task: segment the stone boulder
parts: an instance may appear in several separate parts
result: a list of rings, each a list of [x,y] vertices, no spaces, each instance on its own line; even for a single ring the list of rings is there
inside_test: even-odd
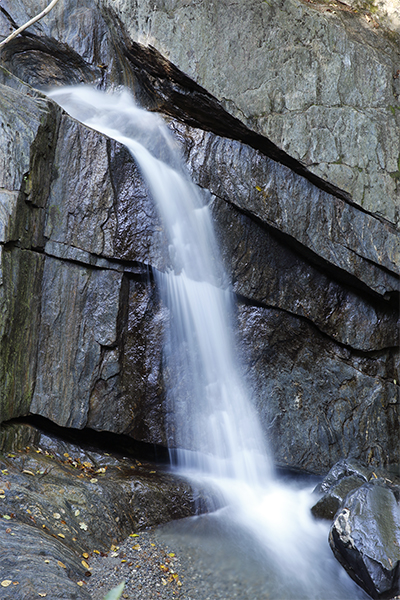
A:
[[[315,489],[314,493],[323,495],[310,510],[315,517],[332,521],[329,537],[329,542],[335,556],[356,583],[361,586],[373,599],[394,598],[400,591],[400,473],[399,466],[393,466],[389,471],[378,468],[373,469],[364,466],[354,459],[343,459],[333,466],[329,472]]]
[[[329,542],[336,558],[341,563],[352,578],[359,585],[374,599],[392,598],[400,593],[400,487],[392,485],[385,480],[377,479],[364,484],[356,490],[348,494],[342,507],[336,514],[329,536]]]

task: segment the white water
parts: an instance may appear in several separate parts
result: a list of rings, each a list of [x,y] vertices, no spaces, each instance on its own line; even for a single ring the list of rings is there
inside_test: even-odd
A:
[[[56,90],[48,94],[78,120],[126,145],[135,159],[156,203],[169,239],[170,271],[156,275],[163,299],[171,313],[171,332],[166,344],[167,377],[170,383],[168,395],[168,413],[173,415],[168,432],[177,468],[191,477],[219,491],[228,507],[218,513],[240,530],[250,533],[273,568],[290,579],[294,596],[288,587],[283,598],[333,599],[362,598],[350,580],[340,584],[339,572],[327,544],[327,526],[311,519],[309,508],[314,503],[309,492],[296,490],[276,481],[266,452],[260,427],[239,375],[240,367],[234,353],[234,340],[231,333],[232,295],[223,284],[226,280],[220,262],[209,211],[205,200],[186,174],[174,143],[161,118],[137,107],[127,92],[111,95],[80,86]]]

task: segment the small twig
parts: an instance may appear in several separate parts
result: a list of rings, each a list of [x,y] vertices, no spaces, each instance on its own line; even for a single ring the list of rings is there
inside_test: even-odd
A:
[[[13,33],[0,43],[0,48],[6,44],[13,39],[23,31],[41,19],[51,11],[51,10],[59,0],[52,0],[51,2],[43,11],[13,32]]]

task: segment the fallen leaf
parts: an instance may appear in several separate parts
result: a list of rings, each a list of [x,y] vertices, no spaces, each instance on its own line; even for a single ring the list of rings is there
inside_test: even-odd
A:
[[[151,471],[148,473],[153,474],[157,473],[155,472],[157,471]]]
[[[153,543],[149,544],[154,547],[157,545]]]
[[[17,581],[13,582],[13,585],[18,585],[19,583],[20,582]]]
[[[61,517],[62,516],[58,513],[53,513],[53,517],[56,519],[60,519]]]
[[[84,582],[82,581],[78,581],[77,584],[78,586],[82,587],[84,584]]]
[[[95,549],[94,548],[93,553],[94,553],[98,555],[100,555],[100,551],[99,551]]]
[[[50,562],[50,560],[46,559],[43,561],[47,564],[51,563]]]
[[[12,581],[10,580],[3,580],[0,585],[3,587],[9,587],[7,586],[11,585]]]
[[[128,536],[130,537],[139,537],[139,534],[138,534],[133,533]]]
[[[82,522],[79,523],[80,529],[81,529],[85,531],[89,530],[88,529],[88,527],[86,523]]]
[[[95,478],[91,478],[90,481],[90,483],[97,483],[98,480]]]
[[[7,475],[9,474],[7,469],[2,469],[1,472],[2,474]]]
[[[47,595],[47,593],[40,593],[39,591],[38,595],[41,597],[46,597]]]
[[[68,453],[64,453],[64,457],[68,458],[69,456],[69,454]]]
[[[3,515],[3,518],[7,520],[11,520],[11,516],[7,515]]]
[[[89,554],[87,552],[83,552],[82,555],[85,559],[88,559],[89,558]]]
[[[5,490],[4,489],[0,489],[0,494],[5,494]]]
[[[65,536],[65,535],[61,533],[56,534],[61,538],[63,538],[64,540]]]
[[[131,548],[134,550],[138,550],[140,549],[140,545],[138,544],[135,545]]]
[[[11,531],[11,528],[7,528],[6,531],[6,533],[11,533],[12,529]]]
[[[79,516],[80,515],[80,511],[79,510],[75,510],[74,514],[75,516]]]
[[[61,561],[57,561],[57,564],[61,567],[65,569],[67,568]]]
[[[106,471],[106,467],[103,467],[98,469],[94,472],[97,474],[105,473]]]
[[[175,557],[175,553],[172,552],[167,554],[169,555],[167,556],[171,557]]]
[[[84,467],[88,468],[89,469],[93,468],[93,465],[89,462],[86,461],[82,463]]]
[[[162,578],[161,581],[162,585],[165,585],[163,586],[167,585],[167,581],[166,580]]]
[[[90,570],[90,568],[88,564],[85,560],[82,560],[81,563],[85,568],[85,569]]]
[[[33,476],[35,476],[35,472],[34,474],[32,471],[25,469],[22,472],[22,473],[29,474]]]
[[[104,600],[117,600],[120,598],[124,588],[126,582],[122,582],[120,585],[115,588],[114,588],[108,592],[104,598]]]

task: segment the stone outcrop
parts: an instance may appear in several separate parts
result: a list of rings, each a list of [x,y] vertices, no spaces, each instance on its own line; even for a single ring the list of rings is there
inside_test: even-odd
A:
[[[69,600],[86,600],[92,596],[85,590],[87,578],[92,574],[90,564],[93,553],[102,554],[112,551],[114,545],[132,533],[179,518],[193,515],[199,499],[199,491],[194,494],[188,483],[166,472],[149,462],[110,454],[93,447],[78,445],[46,433],[28,424],[8,424],[0,427],[0,537],[2,547],[8,551],[1,553],[0,562],[1,581],[11,581],[10,586],[1,587],[0,598],[24,599],[44,596]]]
[[[367,22],[364,14],[291,0],[272,7],[266,2],[246,7],[246,19],[241,23],[248,60],[236,54],[235,74],[231,56],[238,25],[231,28],[219,47],[212,39],[230,3],[219,3],[210,25],[212,36],[198,53],[208,3],[178,3],[175,10],[160,2],[150,9],[144,0],[136,4],[86,0],[57,5],[47,18],[2,49],[0,77],[0,118],[3,134],[0,152],[0,245],[2,273],[0,292],[0,396],[2,420],[32,412],[46,417],[63,426],[115,431],[146,442],[166,444],[162,343],[169,316],[154,287],[151,272],[167,268],[167,241],[146,185],[126,148],[78,123],[35,88],[86,81],[104,88],[126,84],[146,107],[163,110],[194,181],[201,187],[212,211],[227,273],[239,302],[237,312],[237,344],[248,383],[276,462],[324,474],[342,456],[352,455],[374,465],[399,461],[399,347],[398,314],[400,247],[397,192],[398,112],[385,105],[395,106],[397,50],[391,38]],[[2,34],[39,11],[35,3],[3,1],[0,13]],[[184,39],[191,10],[195,20],[190,57]],[[285,38],[296,40],[284,53],[276,50]],[[363,64],[372,64],[377,68],[363,81]],[[244,18],[241,6],[232,23]]]

